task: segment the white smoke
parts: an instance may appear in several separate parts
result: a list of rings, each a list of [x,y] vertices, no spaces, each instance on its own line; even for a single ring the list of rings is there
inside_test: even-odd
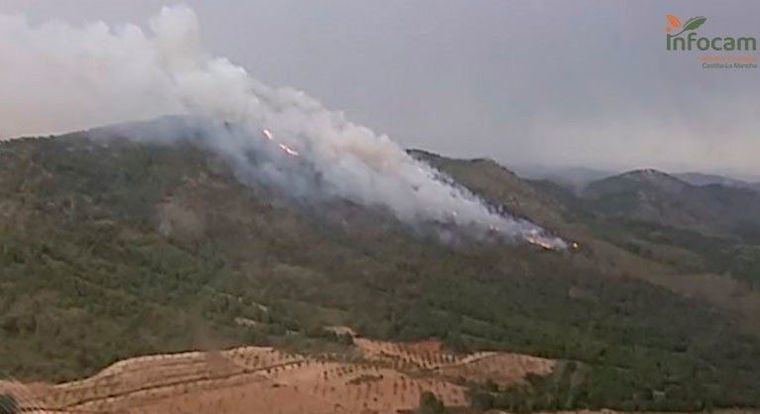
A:
[[[113,28],[101,22],[80,28],[56,21],[32,27],[23,16],[0,16],[0,128],[12,131],[15,125],[31,125],[38,130],[78,129],[93,125],[172,114],[186,114],[227,123],[243,129],[222,133],[218,127],[211,146],[234,158],[240,167],[249,162],[244,153],[272,138],[283,149],[303,159],[324,184],[319,190],[367,206],[384,206],[402,221],[410,223],[441,222],[498,233],[513,239],[522,239],[552,248],[564,248],[564,241],[547,235],[534,224],[495,213],[470,192],[441,180],[437,171],[411,157],[385,135],[378,135],[366,127],[347,121],[342,113],[328,110],[319,102],[300,91],[288,88],[277,89],[266,86],[226,59],[210,56],[202,49],[197,18],[191,9],[181,6],[163,8],[151,21],[147,31],[133,24]],[[307,192],[275,165],[267,164],[250,173],[267,179],[285,189]]]

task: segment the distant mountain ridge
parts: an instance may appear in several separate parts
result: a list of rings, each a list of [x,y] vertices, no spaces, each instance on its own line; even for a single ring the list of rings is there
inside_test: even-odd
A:
[[[760,181],[742,179],[727,175],[694,171],[690,172],[673,173],[649,168],[644,168],[618,172],[613,172],[606,170],[583,167],[557,167],[551,168],[535,167],[522,167],[515,170],[523,177],[535,180],[547,180],[579,192],[591,183],[629,172],[648,170],[662,172],[694,186],[703,186],[717,184],[728,187],[745,188],[760,191]]]
[[[722,235],[741,233],[746,230],[754,234],[760,227],[760,193],[752,189],[715,183],[700,185],[693,185],[673,175],[651,169],[632,171],[593,182],[583,190],[582,197],[589,201],[591,208],[602,215],[621,216],[682,228],[697,229],[707,234]]]
[[[570,167],[550,168],[535,166],[531,167],[516,168],[516,172],[522,177],[533,180],[547,180],[575,191],[579,191],[592,182],[609,177],[617,173],[613,171],[584,167]]]
[[[746,188],[757,190],[760,190],[760,182],[751,182],[730,177],[714,174],[708,174],[696,172],[689,172],[685,173],[677,173],[672,175],[690,184],[697,186],[701,186],[717,184],[729,187]]]

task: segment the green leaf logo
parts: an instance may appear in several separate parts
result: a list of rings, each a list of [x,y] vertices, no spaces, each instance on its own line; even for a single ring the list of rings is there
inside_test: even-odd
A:
[[[700,16],[698,17],[693,17],[687,20],[685,24],[683,25],[683,29],[678,33],[673,36],[678,36],[684,32],[694,30],[698,28],[706,22],[707,18]]]
[[[707,19],[706,17],[696,17],[689,19],[684,26],[684,30],[694,30],[701,26],[703,24],[704,24]]]

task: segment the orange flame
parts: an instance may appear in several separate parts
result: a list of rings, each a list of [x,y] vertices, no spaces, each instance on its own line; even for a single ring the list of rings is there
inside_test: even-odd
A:
[[[300,156],[299,152],[282,143],[278,143],[279,148],[289,155],[294,156]],[[271,131],[267,129],[263,129],[262,134],[267,140],[274,141],[274,137]]]
[[[299,153],[291,148],[284,144],[280,143],[279,146],[283,151],[292,156],[299,156]]]

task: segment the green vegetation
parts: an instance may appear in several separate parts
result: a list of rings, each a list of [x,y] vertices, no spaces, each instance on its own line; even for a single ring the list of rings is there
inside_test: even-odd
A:
[[[606,238],[619,246],[645,258],[666,262],[679,272],[688,273],[707,273],[724,274],[745,282],[752,288],[760,287],[760,245],[749,243],[740,239],[705,235],[696,231],[676,228],[649,222],[621,218],[600,220],[590,226],[601,236]],[[669,246],[676,246],[679,251],[673,251]]]
[[[0,414],[16,414],[20,411],[19,406],[15,398],[10,394],[0,394]]]
[[[429,392],[423,392],[420,397],[420,401],[419,406],[416,412],[418,414],[441,414],[445,412],[444,405],[433,393]]]
[[[745,330],[732,312],[608,269],[619,266],[603,249],[578,252],[546,252],[527,246],[489,246],[449,247],[415,236],[385,213],[336,202],[322,209],[305,209],[267,187],[241,187],[220,160],[190,145],[150,146],[123,141],[92,142],[77,134],[57,139],[3,142],[0,154],[0,371],[18,378],[64,380],[90,374],[119,359],[142,354],[251,343],[276,345],[314,352],[347,350],[351,339],[323,333],[322,326],[350,325],[366,336],[398,340],[440,337],[455,350],[507,350],[566,360],[551,377],[533,378],[524,388],[508,389],[473,383],[473,401],[482,406],[520,409],[599,408],[670,410],[696,410],[708,407],[760,406],[760,340]],[[509,184],[543,215],[538,221],[576,220],[589,228],[596,246],[607,240],[626,247],[626,234],[654,244],[676,243],[706,259],[702,266],[738,266],[727,251],[724,263],[712,259],[700,245],[713,239],[672,231],[662,235],[635,224],[602,220],[591,214],[573,215],[574,208],[512,176]],[[449,173],[477,177],[483,167],[496,184],[503,173],[496,167],[475,162],[455,165]],[[656,261],[628,246],[626,256]],[[480,188],[496,204],[502,201]],[[686,260],[671,266],[691,266]]]
[[[714,396],[710,395],[709,386],[704,386],[697,390],[691,391],[684,389],[680,390],[643,388],[637,389],[631,396],[631,388],[636,388],[633,380],[620,370],[609,367],[589,367],[570,362],[562,365],[552,375],[545,377],[529,375],[527,383],[505,388],[490,382],[483,384],[473,384],[470,391],[471,407],[481,411],[496,408],[518,413],[541,411],[556,411],[599,407],[601,401],[607,401],[601,405],[616,404],[618,409],[625,411],[672,411],[689,412],[709,410],[713,407]],[[610,401],[624,401],[617,404]],[[677,394],[681,398],[672,398]]]

